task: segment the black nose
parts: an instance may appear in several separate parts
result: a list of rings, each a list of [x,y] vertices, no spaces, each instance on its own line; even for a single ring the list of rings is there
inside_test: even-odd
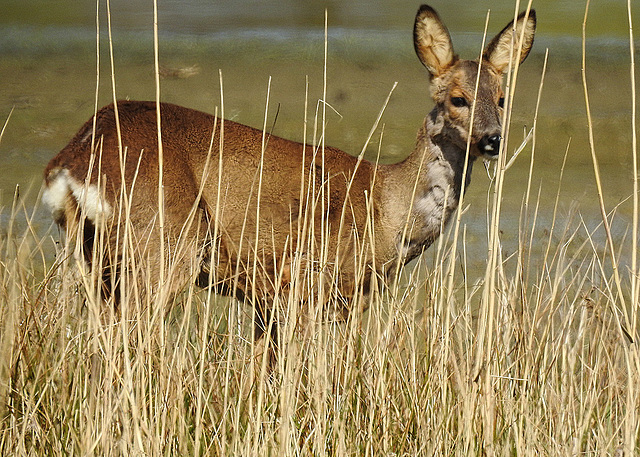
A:
[[[482,138],[478,145],[480,152],[491,156],[496,155],[499,153],[501,139],[502,139],[500,135],[487,135]]]

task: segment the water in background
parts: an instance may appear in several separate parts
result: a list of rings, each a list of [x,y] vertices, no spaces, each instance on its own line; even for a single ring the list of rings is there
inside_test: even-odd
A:
[[[394,82],[400,82],[384,115],[383,161],[395,161],[407,155],[413,147],[416,131],[431,107],[427,74],[413,54],[412,27],[418,3],[396,0],[335,0],[322,2],[293,0],[158,0],[162,100],[214,113],[221,105],[220,73],[223,81],[224,117],[259,127],[263,125],[268,81],[271,77],[270,123],[278,110],[274,133],[291,139],[302,140],[305,98],[309,101],[308,118],[314,119],[318,100],[322,97],[325,8],[329,22],[327,102],[331,105],[327,122],[327,143],[357,154]],[[31,206],[36,200],[43,168],[93,113],[97,78],[100,105],[112,101],[105,1],[101,0],[98,12],[99,35],[96,31],[96,2],[63,0],[4,0],[0,24],[0,122],[13,110],[0,144],[0,207],[10,205],[17,184]],[[580,59],[584,2],[543,0],[533,2],[538,14],[538,27],[533,52],[520,71],[510,148],[512,152],[531,125],[545,49],[549,48],[549,65],[540,109],[533,193],[541,195],[539,225],[549,225],[565,150],[569,154],[561,190],[560,215],[567,216],[577,205],[587,224],[595,226],[599,219],[587,134]],[[587,30],[587,70],[597,147],[609,209],[620,203],[616,237],[624,237],[631,193],[631,102],[627,2],[609,0],[592,2]],[[153,3],[148,0],[112,0],[111,7],[117,98],[154,99],[153,48]],[[481,0],[472,2],[439,0],[432,2],[449,28],[457,51],[466,59],[478,55],[487,12],[490,8],[489,39],[514,17],[514,2]],[[529,147],[508,171],[503,216],[506,249],[517,237],[519,212],[529,171]],[[468,198],[468,245],[478,247],[478,262],[482,261],[488,179],[481,164],[477,164]],[[51,224],[47,214],[38,210],[35,224],[44,230]],[[637,1],[632,14],[640,22],[640,8]],[[4,225],[9,211],[0,212],[0,226]],[[375,154],[378,144],[372,144],[370,154]]]

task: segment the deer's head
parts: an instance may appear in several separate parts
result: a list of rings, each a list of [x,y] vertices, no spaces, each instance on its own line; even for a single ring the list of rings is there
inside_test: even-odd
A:
[[[523,62],[529,53],[533,42],[536,24],[535,10],[520,14],[516,21],[510,23],[490,41],[479,60],[460,60],[454,51],[449,32],[435,11],[427,5],[422,5],[417,14],[414,29],[414,44],[417,55],[429,72],[431,81],[431,94],[436,106],[433,121],[436,134],[442,134],[463,149],[469,140],[472,157],[495,158],[499,152],[502,135],[502,117],[504,102],[504,93],[502,87],[503,74],[518,62]]]

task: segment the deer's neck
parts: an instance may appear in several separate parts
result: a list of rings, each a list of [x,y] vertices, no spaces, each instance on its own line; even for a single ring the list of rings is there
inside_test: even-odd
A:
[[[464,177],[465,149],[461,148],[458,142],[451,139],[451,132],[446,132],[433,112],[426,120],[419,132],[415,151],[398,165],[398,175],[403,177],[406,197],[405,208],[411,202],[409,209],[404,212],[405,218],[402,222],[408,221],[409,225],[406,231],[402,228],[397,235],[396,245],[401,256],[406,261],[413,259],[437,239],[451,215],[458,206],[463,180],[465,188],[469,185],[473,159],[469,161]]]

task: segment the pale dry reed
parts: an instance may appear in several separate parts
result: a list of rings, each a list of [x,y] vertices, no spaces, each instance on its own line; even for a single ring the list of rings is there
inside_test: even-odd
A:
[[[555,211],[563,191],[558,189],[551,226],[541,229],[535,224],[543,202],[534,200],[530,181],[521,211],[518,252],[507,258],[501,250],[500,220],[502,187],[514,148],[514,139],[495,167],[494,182],[487,197],[489,234],[486,273],[478,279],[467,275],[466,230],[462,209],[435,245],[372,299],[367,313],[352,312],[346,323],[333,322],[312,299],[302,310],[300,296],[310,293],[305,281],[315,281],[310,272],[274,300],[283,317],[278,360],[270,371],[251,338],[251,311],[247,305],[189,286],[176,298],[150,287],[156,278],[145,277],[145,268],[125,253],[137,241],[133,232],[120,234],[124,261],[121,306],[116,310],[102,302],[98,277],[87,269],[73,244],[59,246],[57,230],[40,236],[17,195],[12,208],[3,210],[8,222],[0,240],[0,447],[1,455],[473,455],[634,455],[639,444],[640,360],[637,348],[638,267],[635,254],[638,232],[637,173],[634,169],[634,221],[627,241],[612,239],[609,229],[614,214],[600,201],[604,224],[595,228],[586,225],[577,210],[562,220]],[[515,67],[509,83],[504,138],[509,138],[508,124],[518,71]],[[529,137],[531,169],[535,166],[537,108]],[[617,263],[630,248],[633,258],[624,270]],[[163,276],[171,278],[171,265],[167,262]],[[307,323],[302,330],[295,325],[303,316]],[[55,261],[46,253],[56,249]],[[364,305],[356,296],[354,308]],[[542,97],[543,69],[538,97]]]

